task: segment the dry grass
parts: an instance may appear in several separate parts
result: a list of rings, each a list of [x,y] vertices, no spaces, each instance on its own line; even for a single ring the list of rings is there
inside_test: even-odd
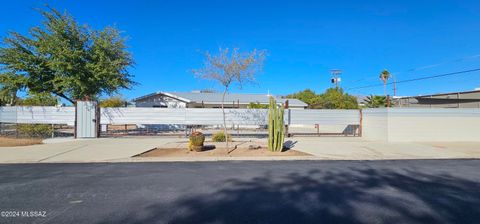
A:
[[[112,131],[125,130],[133,130],[137,129],[137,125],[108,125],[108,131]]]
[[[14,138],[0,137],[0,147],[4,147],[21,146],[25,146],[38,144],[42,144],[42,139],[28,138]]]

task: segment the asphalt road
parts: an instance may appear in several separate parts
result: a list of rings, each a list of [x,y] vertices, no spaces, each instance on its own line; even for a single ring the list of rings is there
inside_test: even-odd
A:
[[[81,164],[34,164],[0,165],[0,223],[275,223],[480,223],[480,160],[418,160],[414,161],[301,161],[165,163]]]

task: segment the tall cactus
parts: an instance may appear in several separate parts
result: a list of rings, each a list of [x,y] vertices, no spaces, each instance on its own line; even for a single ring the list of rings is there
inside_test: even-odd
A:
[[[284,124],[284,106],[278,106],[274,98],[270,97],[269,105],[268,120],[268,127],[269,131],[268,146],[269,150],[275,152],[280,152],[283,150],[284,138],[285,125]]]

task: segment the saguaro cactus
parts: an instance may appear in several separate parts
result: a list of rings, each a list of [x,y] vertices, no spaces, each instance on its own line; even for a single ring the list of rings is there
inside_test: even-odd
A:
[[[269,150],[275,152],[280,152],[283,150],[284,138],[285,127],[284,122],[284,106],[278,106],[274,98],[270,97],[268,117],[268,127],[269,131],[268,146]]]

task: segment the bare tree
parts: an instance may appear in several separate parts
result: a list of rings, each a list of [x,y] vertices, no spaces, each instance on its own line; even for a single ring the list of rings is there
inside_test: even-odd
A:
[[[265,50],[255,50],[248,52],[240,52],[238,48],[231,50],[227,48],[224,49],[220,48],[218,54],[213,55],[208,52],[205,52],[205,58],[204,67],[199,69],[193,69],[194,76],[204,79],[216,81],[220,83],[224,87],[221,106],[223,115],[223,123],[224,133],[226,137],[225,140],[227,149],[229,148],[226,122],[226,118],[224,106],[225,97],[232,84],[238,84],[240,89],[244,84],[255,81],[255,75],[263,69],[263,64],[266,54]]]

